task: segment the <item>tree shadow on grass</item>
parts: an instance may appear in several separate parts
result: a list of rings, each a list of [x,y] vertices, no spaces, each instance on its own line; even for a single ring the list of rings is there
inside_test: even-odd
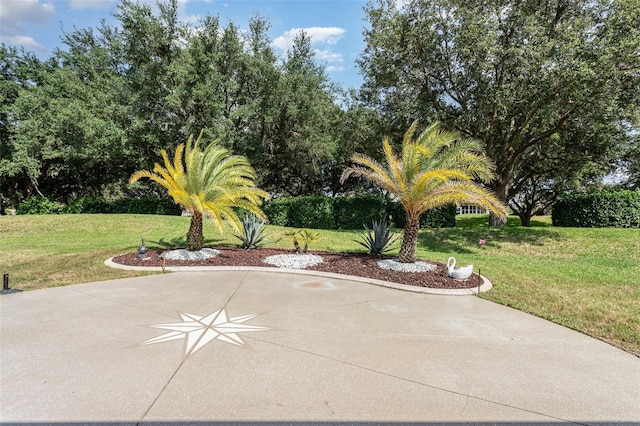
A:
[[[418,241],[418,246],[429,251],[447,253],[473,253],[475,248],[480,247],[480,240],[484,240],[486,247],[501,248],[505,243],[514,244],[526,244],[536,246],[542,246],[549,241],[557,241],[562,239],[562,235],[546,223],[539,222],[540,226],[533,226],[528,228],[520,226],[519,219],[509,221],[506,228],[490,228],[485,218],[474,218],[466,221],[462,225],[455,228],[425,229],[421,231]]]
[[[181,236],[170,239],[150,240],[146,242],[147,248],[175,249],[186,247],[186,236]],[[224,240],[218,239],[209,238],[204,240],[204,247],[212,246],[220,244]]]

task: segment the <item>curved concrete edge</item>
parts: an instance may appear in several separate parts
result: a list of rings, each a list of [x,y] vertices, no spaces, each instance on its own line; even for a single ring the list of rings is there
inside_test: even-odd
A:
[[[413,286],[368,278],[313,270],[278,268],[273,267],[212,266],[176,267],[155,267],[133,266],[120,264],[113,262],[113,257],[104,261],[105,265],[113,268],[126,270],[141,271],[164,272],[193,272],[216,271],[253,271],[273,273],[282,273],[333,278],[359,282],[405,291],[427,294],[442,295],[476,295],[480,293],[489,291],[493,286],[491,282],[484,276],[480,275],[483,281],[482,286],[478,287],[462,289],[442,289]]]

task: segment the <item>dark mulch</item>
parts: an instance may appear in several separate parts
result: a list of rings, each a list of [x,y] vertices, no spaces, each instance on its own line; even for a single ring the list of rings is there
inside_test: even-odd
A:
[[[446,265],[432,261],[426,261],[437,266],[437,270],[423,273],[409,273],[382,269],[376,263],[381,259],[362,254],[350,254],[315,251],[309,252],[323,257],[323,263],[306,269],[356,276],[421,287],[448,289],[470,288],[477,287],[482,283],[482,279],[475,273],[468,280],[460,281],[448,277]],[[114,257],[113,262],[121,264],[135,266],[175,266],[248,266],[275,267],[263,262],[265,257],[293,252],[281,249],[265,248],[257,250],[245,250],[238,248],[216,248],[222,254],[204,261],[183,261],[171,260],[163,261],[159,256],[164,250],[148,250],[146,260],[139,259],[137,252],[122,255]]]

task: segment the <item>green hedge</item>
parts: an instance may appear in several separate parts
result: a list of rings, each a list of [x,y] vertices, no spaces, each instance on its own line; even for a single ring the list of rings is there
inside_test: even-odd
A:
[[[16,208],[16,214],[20,215],[39,214],[57,214],[62,213],[64,209],[64,205],[50,200],[48,198],[40,196],[32,196],[25,201],[19,204]]]
[[[369,226],[373,220],[379,221],[388,216],[387,207],[387,201],[383,196],[367,195],[359,195],[361,196],[343,197],[337,197],[333,198],[334,218],[335,227],[339,229],[361,229],[365,223]]]
[[[78,214],[85,213],[105,213],[110,212],[110,207],[108,202],[104,198],[98,197],[83,197],[70,201],[64,209],[64,213]]]
[[[109,203],[113,213],[130,214],[145,214],[168,215],[180,215],[183,209],[170,198],[144,197],[139,198],[128,198],[122,199]]]
[[[171,215],[180,215],[182,211],[181,207],[174,203],[172,199],[152,197],[128,198],[108,201],[100,197],[83,197],[69,201],[66,206],[49,200],[47,198],[36,196],[38,197],[31,197],[24,202],[19,204],[16,210],[16,214],[52,214],[67,213],[71,214],[94,213],[127,214],[148,214]]]
[[[291,206],[293,198],[283,197],[285,198],[281,198],[275,199],[262,206],[263,211],[268,218],[270,224],[278,226],[290,226],[289,213]]]
[[[420,218],[420,228],[439,228],[456,227],[456,217],[457,209],[455,205],[451,204],[438,209],[430,210],[422,214]],[[394,226],[400,228],[404,228],[406,224],[406,216],[403,208],[398,202],[393,202],[389,207],[389,215],[391,216]]]
[[[285,197],[274,200],[265,205],[263,209],[268,218],[270,224],[298,228],[335,229],[360,229],[365,224],[369,224],[374,220],[390,218],[395,227],[404,227],[406,219],[403,208],[396,202],[389,201],[382,196],[368,195],[360,195],[347,197],[307,196],[295,197]],[[452,205],[422,214],[420,222],[422,227],[455,227],[456,208]]]
[[[640,191],[600,191],[587,193],[570,194],[563,197],[554,204],[552,214],[552,221],[554,226],[569,227],[604,227],[635,228],[640,227]]]
[[[333,214],[333,202],[330,197],[318,196],[301,196],[295,198],[290,206],[288,216],[292,227],[299,228],[328,229],[333,229],[335,225]]]

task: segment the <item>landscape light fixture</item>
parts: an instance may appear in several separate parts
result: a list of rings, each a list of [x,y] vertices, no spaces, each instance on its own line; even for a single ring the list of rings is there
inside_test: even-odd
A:
[[[141,246],[138,247],[138,258],[143,259],[147,258],[146,257],[147,247],[146,249],[145,243],[145,239],[146,238],[142,237],[141,242]]]

